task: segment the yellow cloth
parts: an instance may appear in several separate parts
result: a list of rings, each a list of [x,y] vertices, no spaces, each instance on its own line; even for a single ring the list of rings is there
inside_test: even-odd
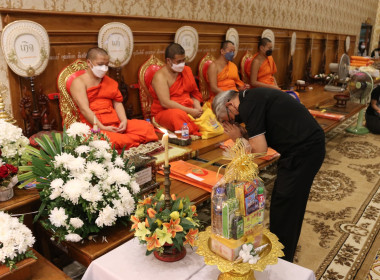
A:
[[[209,102],[207,102],[203,105],[202,110],[203,108],[203,113],[200,118],[195,119],[190,115],[188,115],[193,122],[199,127],[199,130],[202,135],[202,139],[208,139],[223,134],[224,132],[223,126],[218,122],[215,115],[212,111],[211,106]]]

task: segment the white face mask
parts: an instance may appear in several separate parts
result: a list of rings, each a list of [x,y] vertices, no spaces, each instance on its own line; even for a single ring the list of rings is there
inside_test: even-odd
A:
[[[92,66],[92,68],[91,69],[94,75],[99,78],[103,78],[107,72],[108,70],[108,66],[106,65],[98,65],[94,66],[91,61],[90,62]]]
[[[178,72],[182,72],[185,66],[185,62],[181,62],[183,63],[176,64],[172,64],[171,68],[172,68],[173,71]]]

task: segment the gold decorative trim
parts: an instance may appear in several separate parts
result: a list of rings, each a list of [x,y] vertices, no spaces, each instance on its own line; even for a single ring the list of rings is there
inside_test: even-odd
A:
[[[198,66],[198,72],[199,84],[200,90],[202,94],[203,101],[207,101],[209,98],[209,86],[205,77],[203,71],[204,66],[207,61],[215,61],[215,60],[214,56],[208,53],[205,53],[207,54],[203,57]]]
[[[242,58],[240,66],[241,68],[242,79],[244,83],[250,84],[250,77],[248,77],[246,72],[245,69],[245,65],[248,60],[252,60],[253,59],[253,55],[248,50]]]
[[[217,265],[219,270],[223,273],[227,273],[244,274],[248,274],[252,270],[259,271],[263,271],[267,265],[272,265],[278,263],[278,257],[284,256],[282,250],[284,247],[278,240],[277,236],[272,233],[266,228],[263,229],[263,244],[269,244],[260,254],[260,260],[255,264],[244,263],[236,261],[232,262],[225,259],[217,255],[211,251],[209,243],[211,236],[211,227],[208,227],[204,232],[200,232],[196,245],[198,248],[196,252],[199,255],[204,257],[205,264],[210,265]]]
[[[138,76],[139,85],[140,91],[139,89],[140,101],[141,107],[144,118],[144,119],[151,118],[151,113],[150,109],[153,101],[151,95],[145,82],[145,74],[148,68],[152,65],[156,65],[160,67],[160,68],[164,66],[166,64],[159,59],[153,55],[140,67],[139,74],[139,78]]]
[[[60,109],[63,123],[67,129],[72,123],[80,121],[79,114],[77,107],[72,98],[66,86],[68,78],[73,74],[78,71],[87,69],[87,63],[84,61],[78,59],[72,63],[62,70],[58,77],[57,81],[57,85],[60,93],[59,102]]]

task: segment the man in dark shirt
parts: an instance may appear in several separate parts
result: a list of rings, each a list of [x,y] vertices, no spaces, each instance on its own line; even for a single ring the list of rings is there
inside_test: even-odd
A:
[[[250,145],[253,153],[265,153],[269,145],[281,154],[278,164],[277,178],[274,185],[270,208],[270,230],[277,235],[284,246],[285,260],[292,262],[301,230],[304,215],[311,186],[315,176],[322,164],[325,154],[325,137],[322,129],[305,107],[289,95],[279,90],[266,88],[257,88],[239,92],[230,91],[219,93],[213,101],[213,109],[219,121],[223,123],[225,131],[234,140],[242,135],[237,125],[232,124],[235,120],[235,116],[246,125]]]
[[[369,130],[373,133],[376,134],[380,134],[380,86],[377,86],[372,92],[371,97],[371,101],[366,111],[366,125]]]

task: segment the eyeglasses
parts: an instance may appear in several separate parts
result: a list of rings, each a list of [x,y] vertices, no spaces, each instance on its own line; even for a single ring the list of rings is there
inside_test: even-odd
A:
[[[226,110],[228,118],[228,122],[231,124],[235,123],[234,122],[230,117],[230,110],[229,110],[227,105],[225,106],[226,108]]]

